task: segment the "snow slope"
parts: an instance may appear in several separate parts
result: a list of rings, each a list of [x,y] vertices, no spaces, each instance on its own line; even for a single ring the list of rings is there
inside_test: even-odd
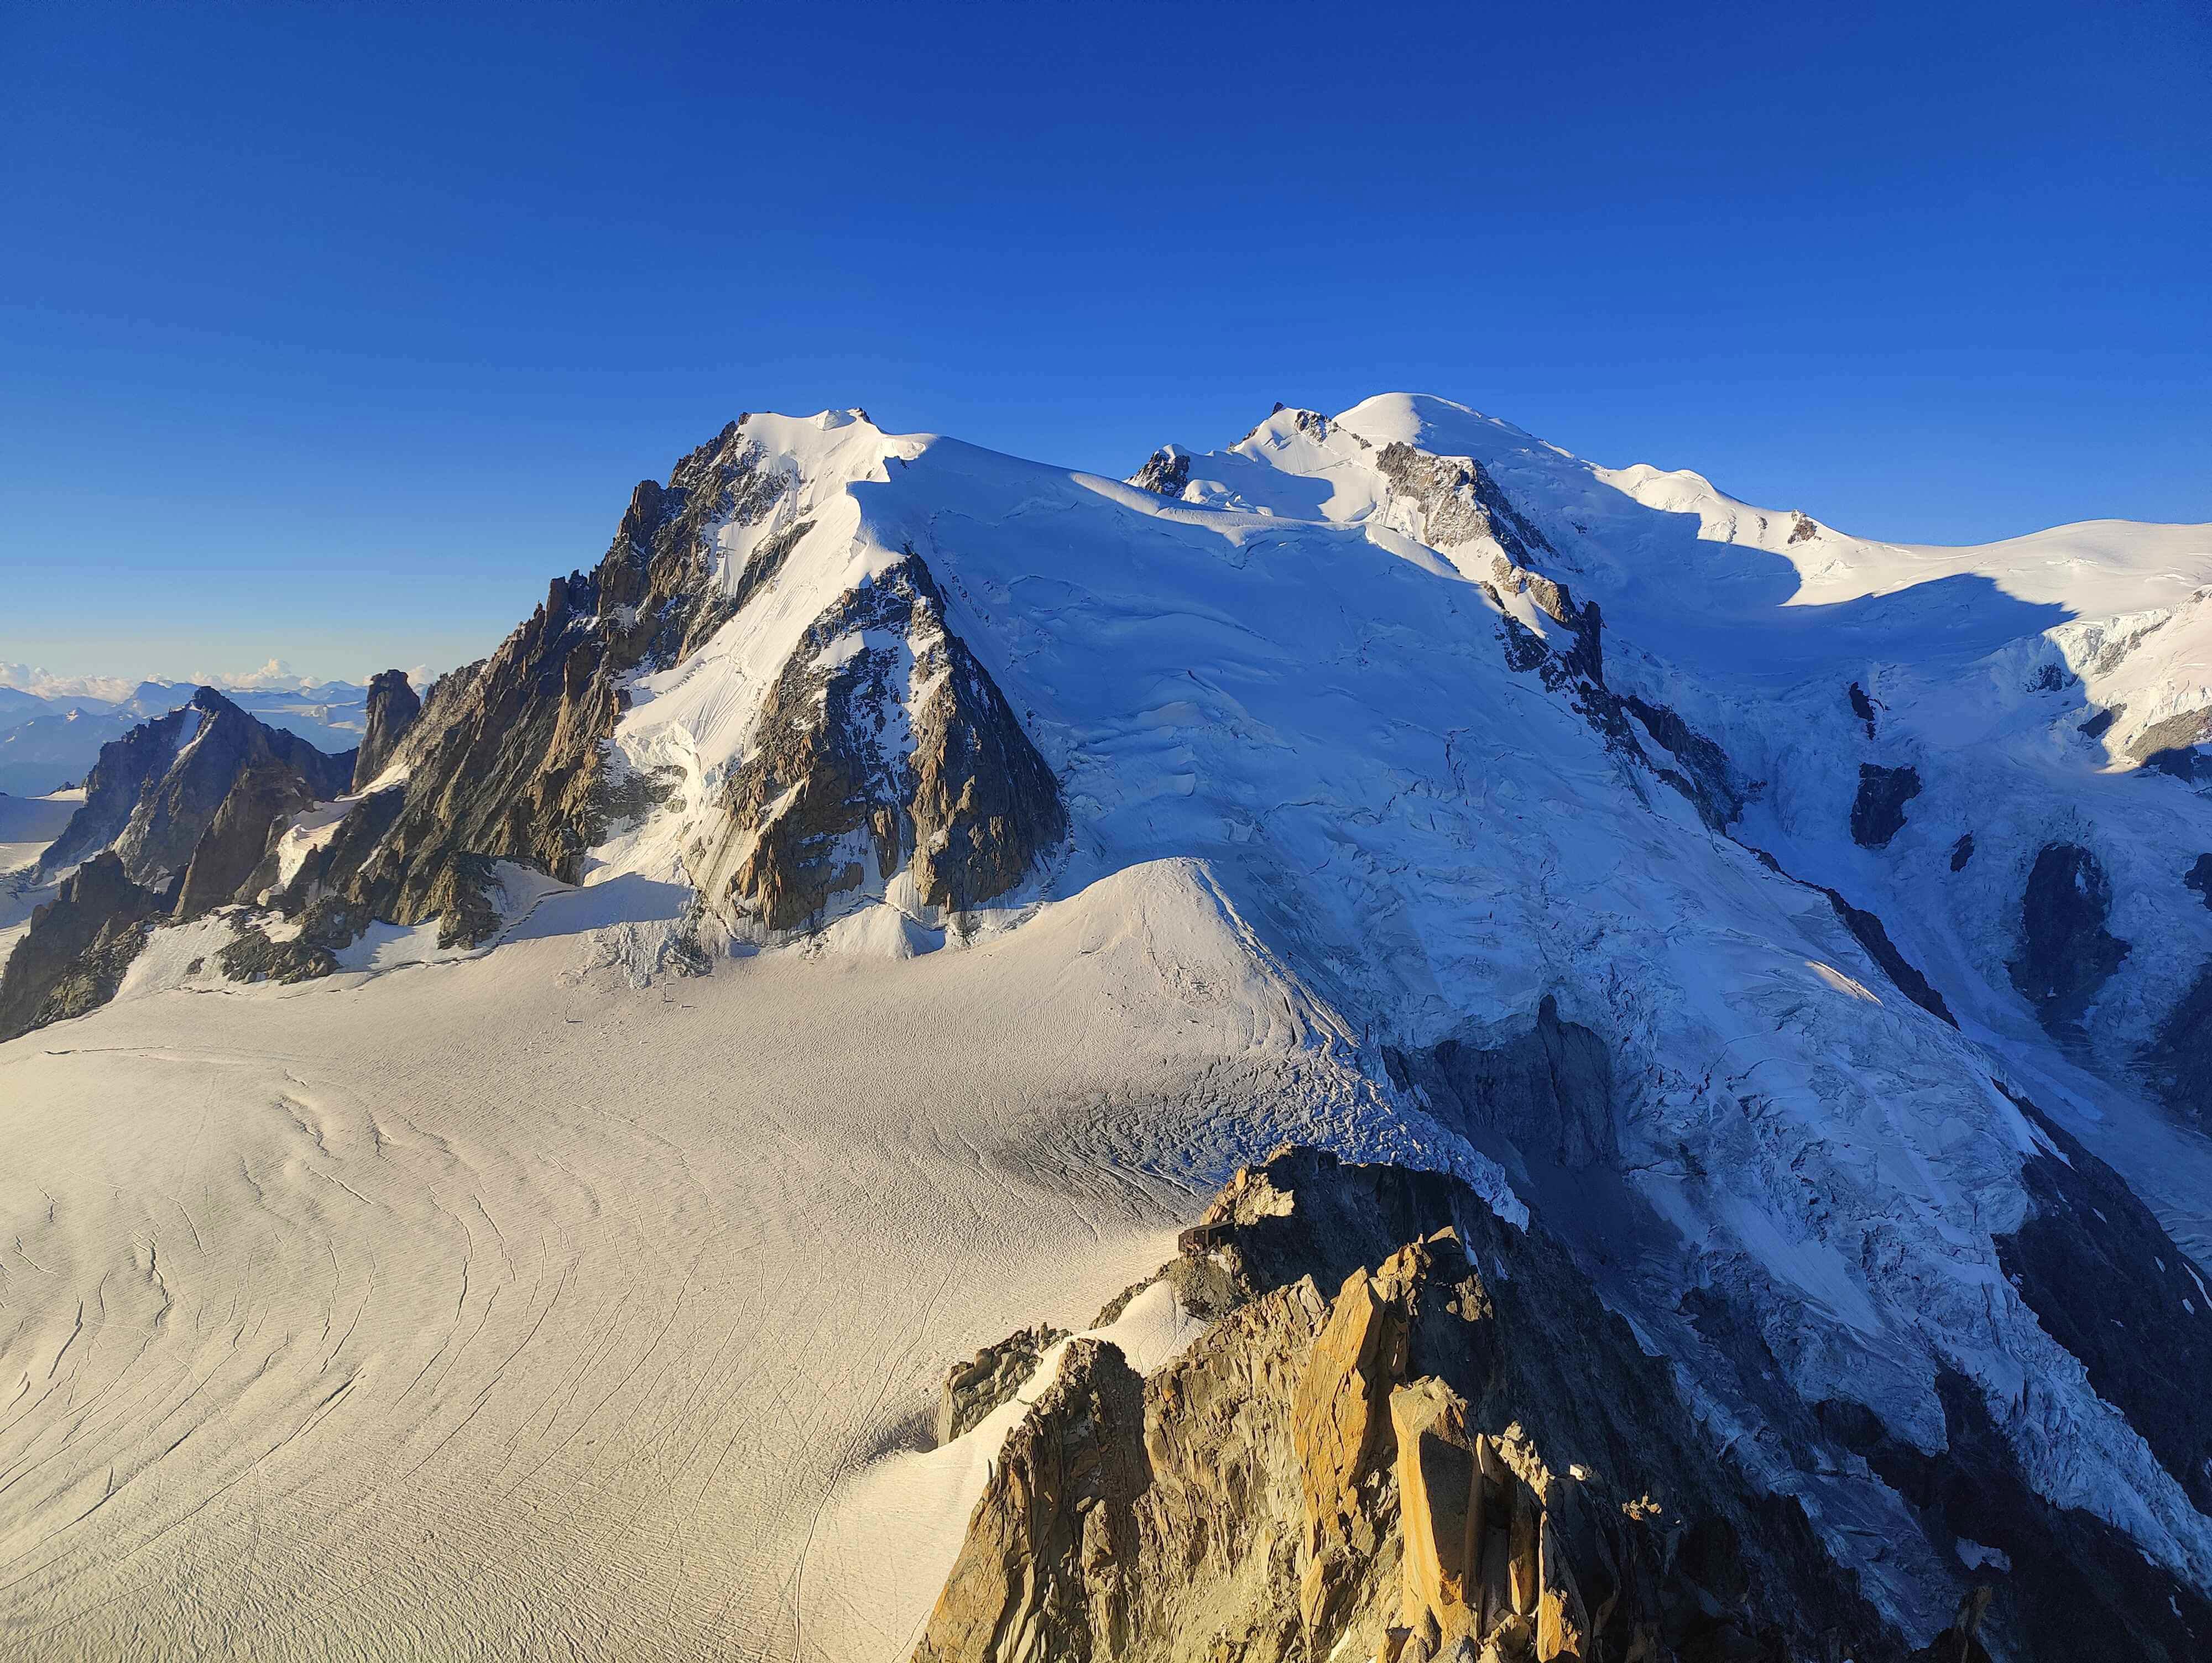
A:
[[[134,1636],[248,1655],[348,1655],[370,1635],[441,1653],[878,1657],[928,1590],[844,1530],[891,1472],[945,1363],[1035,1319],[1080,1328],[1235,1160],[1291,1135],[1460,1169],[1513,1216],[1532,1210],[1607,1266],[1606,1288],[1770,1483],[1796,1492],[1881,1606],[1922,1638],[1948,1618],[1955,1578],[1863,1463],[1808,1475],[1760,1439],[1759,1405],[1683,1304],[1697,1287],[1743,1314],[1797,1400],[1859,1402],[1923,1450],[1942,1445],[1940,1375],[1966,1375],[2039,1494],[2112,1522],[2177,1581],[2212,1588],[2212,1526],[2001,1272],[1996,1244],[2027,1212],[2021,1165],[2045,1144],[1995,1082],[2026,1089],[2133,1174],[2201,1258],[2212,1203],[2208,1146],[2045,1036],[2004,983],[2005,905],[2052,823],[2094,823],[2130,884],[2178,848],[2212,848],[2203,799],[2078,736],[2084,700],[2188,701],[2197,584],[2212,585],[2203,528],[2075,528],[1993,551],[1890,549],[1729,500],[1696,476],[1597,468],[1455,404],[1392,394],[1332,418],[1282,410],[1229,450],[1194,456],[1178,499],[927,435],[885,435],[855,410],[744,423],[788,482],[770,514],[718,535],[714,580],[730,590],[767,538],[798,535],[775,577],[690,657],[635,681],[613,741],[622,770],[668,787],[483,953],[399,968],[400,951],[303,988],[227,988],[165,947],[106,1011],[0,1047],[7,1329],[0,1426],[0,1640],[34,1656],[103,1651]],[[957,915],[920,902],[902,873],[846,890],[817,935],[751,932],[704,980],[666,975],[729,780],[758,741],[764,699],[817,617],[913,552],[1059,780],[1072,831],[1014,893]],[[1392,1060],[1445,1041],[1492,1047],[1526,1033],[1546,995],[1610,1048],[1619,1163],[1595,1169],[1437,1118]],[[1517,629],[1567,652],[1577,638],[1498,569],[1535,566],[1603,608],[1607,673],[1723,743],[1751,798],[1732,839],[1590,719],[1585,694],[1512,661]],[[2145,907],[2104,1041],[2115,1056],[2152,1017],[2149,977],[2212,951],[2212,913]],[[1823,897],[1786,871],[1872,905],[1963,1017],[1955,1030],[1903,997]],[[1845,831],[1858,762],[1916,756],[1931,784],[1879,858]],[[1389,446],[1479,460],[1525,524],[1408,490]],[[2089,634],[2109,592],[2168,625]],[[1969,815],[1986,847],[1954,890],[1947,852]],[[1843,695],[1855,678],[1883,706],[1871,740]]]
[[[807,1587],[815,1533],[833,1482],[900,1444],[943,1363],[1042,1311],[1073,1326],[1163,1256],[1202,1175],[1293,1134],[1419,1154],[1414,1139],[1370,1131],[1371,1089],[1302,1032],[1199,871],[1165,862],[1132,869],[988,943],[908,961],[771,953],[649,992],[578,971],[576,938],[541,938],[471,962],[333,985],[137,999],[0,1049],[9,1410],[0,1429],[0,1631],[9,1655],[457,1656],[816,1654],[799,1614],[832,1641],[842,1619]]]
[[[1478,461],[1548,541],[1540,566],[1603,607],[1610,680],[1675,709],[1723,749],[1754,790],[1736,834],[1799,877],[1834,888],[1883,918],[1905,956],[1930,975],[1974,1032],[2073,1113],[2072,1128],[2158,1196],[2167,1222],[2202,1253],[2212,1250],[2212,1169],[2193,1136],[2179,1139],[2135,1089],[2133,1060],[2212,949],[2212,913],[2183,881],[2212,840],[2212,804],[2185,783],[2145,767],[2130,748],[2161,723],[2212,706],[2212,526],[2092,521],[1978,548],[1905,547],[1852,537],[1793,512],[1753,508],[1689,471],[1600,468],[1468,408],[1423,395],[1390,394],[1369,400],[1322,425],[1280,411],[1223,458],[1194,457],[1188,497],[1232,501],[1199,483],[1252,458],[1330,489],[1323,511],[1389,540],[1388,508],[1373,487],[1376,452],[1395,441]],[[2056,840],[2092,847],[2112,875],[2113,931],[2131,950],[2097,1004],[2083,1056],[2055,1052],[2010,983],[2024,882],[2039,850]],[[1902,833],[1880,851],[1857,847],[1847,829],[1861,763],[1916,767],[1922,782]],[[1878,706],[1877,734],[1867,735],[1847,696],[1856,681]],[[1487,542],[1453,555],[1486,571],[1498,550]],[[1972,860],[1954,871],[1960,838],[1972,835]]]

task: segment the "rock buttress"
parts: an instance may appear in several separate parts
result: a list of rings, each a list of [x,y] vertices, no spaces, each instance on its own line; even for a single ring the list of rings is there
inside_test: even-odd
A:
[[[365,735],[358,751],[350,788],[358,792],[374,782],[389,763],[403,736],[422,710],[422,703],[404,671],[395,669],[377,673],[368,685]]]
[[[708,903],[734,929],[752,922],[780,932],[818,925],[836,897],[910,869],[920,901],[955,912],[1006,894],[1064,835],[1066,822],[1055,779],[985,668],[945,622],[943,599],[925,563],[911,552],[838,599],[811,625],[767,695],[752,750],[724,791],[725,835],[696,877]]]
[[[379,811],[374,839],[341,835],[317,868],[315,885],[343,895],[358,914],[401,924],[440,920],[441,940],[477,943],[498,926],[494,863],[510,860],[572,883],[581,877],[584,852],[604,837],[617,794],[606,769],[607,742],[625,705],[624,678],[637,670],[665,667],[697,647],[733,616],[744,587],[720,569],[717,536],[725,527],[763,525],[784,506],[794,483],[744,432],[741,419],[678,463],[667,484],[640,483],[606,554],[593,570],[551,580],[545,599],[489,659],[441,678],[409,723],[396,720],[405,701],[389,690],[384,731],[372,736],[370,783],[395,761],[408,765],[398,802]],[[285,898],[304,906],[312,890]]]
[[[1239,1174],[1184,1241],[1170,1278],[1187,1303],[1222,1312],[1180,1356],[1140,1382],[1140,1413],[1132,1414],[1127,1365],[1103,1342],[1086,1341],[993,1473],[916,1657],[925,1663],[1063,1657],[1284,1662],[1336,1657],[1419,1663],[1455,1654],[1558,1658],[1903,1657],[1905,1650],[1820,1545],[1797,1502],[1765,1495],[1692,1417],[1665,1362],[1647,1356],[1554,1241],[1507,1227],[1455,1180],[1294,1150]]]

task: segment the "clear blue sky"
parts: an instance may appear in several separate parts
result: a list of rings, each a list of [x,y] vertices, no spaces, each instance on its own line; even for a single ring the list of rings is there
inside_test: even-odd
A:
[[[1886,537],[1975,542],[2082,517],[2212,519],[2212,25],[2200,0],[2108,5],[1312,7],[1298,5],[131,6],[77,3],[0,10],[0,657],[75,672],[180,674],[283,659],[318,675],[456,662],[486,651],[562,572],[603,553],[630,488],[741,410],[866,404],[878,421],[1120,473],[1165,439],[1203,447],[1232,440],[1278,399],[1331,410],[1392,387],[1455,396],[1601,462],[1696,467],[1738,495]]]

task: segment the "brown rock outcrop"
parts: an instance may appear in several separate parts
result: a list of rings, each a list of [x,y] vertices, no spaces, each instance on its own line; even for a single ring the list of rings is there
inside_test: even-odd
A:
[[[357,810],[316,863],[312,880],[289,887],[279,904],[295,909],[326,893],[340,894],[360,915],[406,925],[439,920],[443,940],[477,943],[498,926],[490,876],[496,860],[515,861],[571,883],[580,877],[584,852],[604,835],[618,792],[606,769],[606,743],[624,704],[621,679],[638,668],[664,666],[700,644],[734,613],[736,600],[717,579],[715,536],[722,526],[759,525],[775,513],[793,483],[734,422],[678,464],[666,484],[640,483],[608,551],[594,570],[551,580],[544,603],[487,659],[440,677],[410,721],[399,720],[408,699],[385,672],[384,723],[373,708],[367,784],[396,760],[408,764],[408,779],[373,816]]]
[[[1376,1276],[1358,1269],[1345,1280],[1304,1369],[1292,1407],[1291,1430],[1305,1507],[1305,1563],[1300,1579],[1300,1612],[1307,1630],[1334,1629],[1341,1618],[1342,1595],[1353,1580],[1347,1567],[1373,1556],[1376,1544],[1364,1486],[1389,1445],[1391,1382],[1404,1377],[1407,1338],[1404,1303],[1414,1271],[1409,1249],[1393,1258]]]
[[[319,801],[315,787],[296,770],[279,763],[249,768],[239,775],[195,846],[185,871],[174,911],[179,920],[196,918],[237,899],[242,885],[264,859],[280,822]]]
[[[981,1510],[915,1656],[927,1661],[986,1657],[1004,1663],[1043,1663],[1122,1655],[1128,1640],[1128,1574],[1137,1560],[1133,1508],[1146,1487],[1144,1385],[1116,1347],[1080,1339],[1068,1347],[1059,1377],[1006,1443],[992,1483],[1000,1504]]]
[[[1591,1624],[1550,1508],[1556,1482],[1514,1426],[1500,1438],[1469,1429],[1466,1401],[1440,1379],[1431,1376],[1395,1389],[1391,1399],[1405,1546],[1400,1623],[1416,1640],[1410,1654],[1442,1656],[1464,1637],[1515,1650],[1532,1647],[1540,1663],[1590,1653]]]
[[[1901,1658],[1905,1650],[1817,1541],[1796,1502],[1761,1494],[1689,1413],[1664,1363],[1647,1356],[1555,1241],[1506,1226],[1453,1180],[1299,1150],[1239,1174],[1183,1242],[1172,1282],[1223,1312],[1179,1357],[1139,1382],[1109,1345],[1079,1341],[1060,1381],[1035,1407],[988,1484],[916,1657],[926,1663],[1030,1658],[1429,1663],[1443,1659]]]
[[[934,1425],[935,1441],[941,1446],[957,1440],[1015,1396],[1048,1348],[1068,1337],[1066,1332],[1045,1324],[1018,1332],[950,1370],[941,1389]]]

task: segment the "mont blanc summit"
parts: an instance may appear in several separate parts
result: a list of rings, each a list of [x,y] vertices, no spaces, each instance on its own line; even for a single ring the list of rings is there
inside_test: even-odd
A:
[[[1117,480],[875,425],[861,410],[741,416],[633,494],[603,557],[568,572],[490,655],[425,685],[364,664],[358,718],[305,735],[212,688],[112,721],[88,773],[1,800],[0,1648],[13,1655],[1434,1659],[2203,1657],[2212,1625],[2212,526],[2093,521],[1973,549],[1888,543],[1732,497],[1696,472],[1598,466],[1448,399],[1386,393],[1335,415],[1281,406],[1221,449],[1166,444]]]

